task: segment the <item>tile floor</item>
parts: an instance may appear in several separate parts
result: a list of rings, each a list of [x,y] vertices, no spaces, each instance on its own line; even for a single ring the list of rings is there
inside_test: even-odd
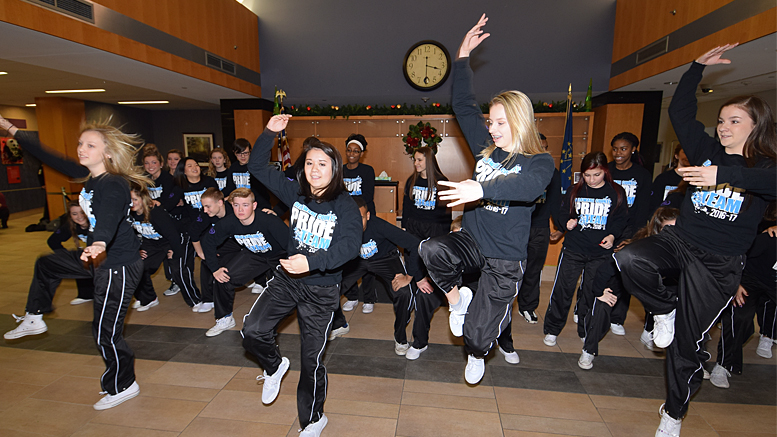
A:
[[[430,347],[415,363],[393,354],[392,331],[393,315],[389,304],[378,304],[373,314],[346,313],[352,327],[351,334],[329,343],[325,357],[330,381],[325,411],[330,420],[323,436],[652,436],[659,421],[657,411],[665,392],[663,356],[646,350],[639,342],[643,312],[637,301],[633,301],[624,338],[609,334],[603,341],[592,371],[581,371],[576,364],[581,345],[573,330],[566,329],[553,349],[542,344],[542,324],[530,325],[514,314],[514,338],[522,363],[509,366],[498,353],[490,355],[483,383],[470,387],[462,381],[465,362],[460,340],[449,335],[444,308],[433,320]],[[46,317],[49,333],[0,343],[0,436],[52,435],[57,436],[297,436],[295,389],[298,377],[299,331],[293,315],[280,327],[280,350],[293,361],[276,402],[270,406],[261,405],[261,388],[254,379],[262,371],[242,350],[238,328],[211,339],[203,334],[214,323],[212,313],[193,314],[179,296],[161,297],[166,284],[162,274],[154,277],[162,304],[144,313],[130,311],[124,334],[136,353],[136,375],[141,388],[140,396],[113,409],[97,413],[91,405],[99,399],[99,378],[104,368],[90,335],[91,306],[68,304],[75,295],[75,282],[64,280],[55,298],[56,311]],[[756,340],[745,345],[745,374],[731,378],[731,389],[722,390],[705,383],[695,397],[683,425],[683,436],[777,436],[777,355],[768,361],[755,355]],[[10,314],[23,312],[35,257],[47,251],[45,232],[23,233],[24,227],[40,218],[40,210],[11,215],[10,229],[0,230],[0,329],[4,332],[14,327]],[[235,306],[236,320],[248,311],[254,299],[248,291],[238,291]],[[553,273],[549,268],[543,286],[541,308],[546,307]],[[712,349],[720,332],[713,328]]]

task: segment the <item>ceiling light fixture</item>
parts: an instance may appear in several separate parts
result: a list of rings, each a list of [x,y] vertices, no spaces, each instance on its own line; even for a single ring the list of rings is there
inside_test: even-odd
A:
[[[678,82],[670,81],[668,82],[664,82],[665,85],[673,85],[677,83]]]
[[[32,104],[25,104],[26,107],[36,107],[36,104],[34,103],[30,103]]]
[[[152,100],[150,101],[121,101],[117,102],[118,104],[127,105],[133,105],[152,104],[167,104],[170,102],[166,100]]]
[[[51,94],[75,93],[93,93],[104,92],[107,90],[103,89],[73,89],[69,90],[48,90],[44,93]]]
[[[9,72],[1,71],[0,70],[0,75],[7,75],[8,73]]]

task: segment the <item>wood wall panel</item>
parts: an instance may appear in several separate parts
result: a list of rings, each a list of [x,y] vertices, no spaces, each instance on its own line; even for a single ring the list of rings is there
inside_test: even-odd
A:
[[[246,138],[253,144],[263,131],[267,123],[272,116],[271,111],[259,110],[234,110],[235,124],[235,138]],[[273,159],[276,159],[276,155],[273,155]]]
[[[630,132],[640,138],[643,120],[644,104],[608,104],[594,109],[596,120],[593,131],[593,145],[591,151],[602,151],[607,155],[608,161],[612,159],[612,153],[610,145],[612,138],[616,135],[623,132]]]
[[[261,98],[261,87],[213,69],[106,31],[84,22],[20,0],[3,0],[0,4],[0,20],[16,25],[92,47],[222,86]],[[160,29],[209,51],[259,72],[258,36],[258,22],[256,16],[233,0],[185,0],[175,0],[183,4],[196,3],[213,1],[228,8],[236,5],[246,12],[223,18],[230,21],[219,22],[207,15],[207,10],[203,8],[169,13],[160,8],[167,3],[142,0],[127,2],[105,0],[98,2],[142,22],[133,10],[138,3],[161,15],[171,15],[168,29]],[[240,29],[241,35],[245,33],[246,49],[233,50],[233,43],[220,43],[219,34],[230,28]],[[216,42],[211,43],[201,34],[217,34],[210,39]],[[243,18],[244,13],[248,18],[253,17],[253,25]],[[173,25],[174,19],[182,21],[180,26]],[[194,41],[205,41],[204,46]],[[243,51],[252,53],[243,55]],[[200,10],[199,15],[193,12]]]
[[[701,54],[718,45],[736,42],[745,43],[773,33],[777,31],[777,7],[769,10],[687,45],[638,66],[610,79],[609,89],[614,90],[641,80],[672,69],[692,61]]]

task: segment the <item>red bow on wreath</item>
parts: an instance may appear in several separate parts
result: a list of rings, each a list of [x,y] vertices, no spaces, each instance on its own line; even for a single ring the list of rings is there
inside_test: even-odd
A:
[[[403,139],[405,150],[407,154],[412,155],[415,149],[424,146],[430,147],[436,155],[437,151],[438,145],[442,140],[442,137],[437,135],[437,129],[428,122],[419,121],[417,124],[409,126],[409,130],[407,134]]]

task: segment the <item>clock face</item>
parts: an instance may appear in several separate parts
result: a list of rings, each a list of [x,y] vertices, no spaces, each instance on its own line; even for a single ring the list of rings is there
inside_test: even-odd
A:
[[[409,84],[415,88],[423,91],[427,91],[435,89],[442,85],[448,77],[451,69],[450,60],[450,56],[442,44],[432,41],[423,41],[416,44],[409,50],[405,56],[403,67],[404,75]]]

